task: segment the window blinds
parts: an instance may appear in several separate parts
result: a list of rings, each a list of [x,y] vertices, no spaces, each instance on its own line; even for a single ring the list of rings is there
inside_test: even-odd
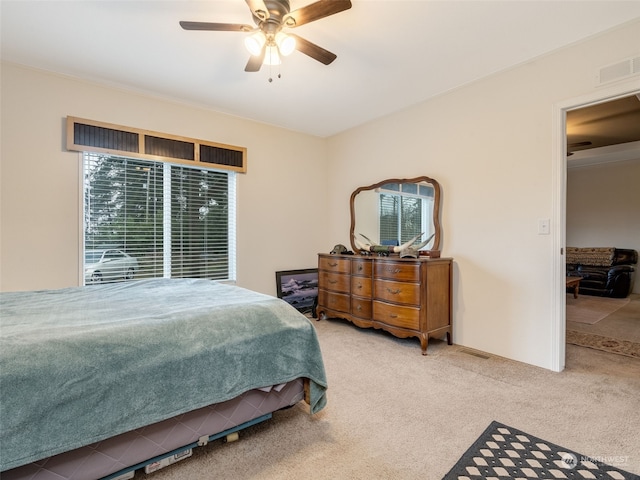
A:
[[[235,172],[221,171],[94,153],[83,153],[84,225],[84,253],[98,250],[118,249],[136,259],[138,267],[134,279],[159,277],[176,278],[203,278],[219,280],[235,280]],[[85,278],[87,284],[91,278]]]
[[[393,245],[399,245],[424,232],[423,219],[423,200],[418,197],[405,196],[393,194],[380,193],[380,240],[382,244]]]

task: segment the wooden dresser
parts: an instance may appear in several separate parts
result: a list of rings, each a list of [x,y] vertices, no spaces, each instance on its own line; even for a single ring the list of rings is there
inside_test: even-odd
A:
[[[319,318],[343,318],[360,327],[383,329],[398,337],[419,337],[422,354],[426,355],[429,337],[442,337],[446,334],[448,344],[452,344],[452,258],[431,259],[426,257],[408,258],[375,256],[318,254],[319,288],[317,313]]]

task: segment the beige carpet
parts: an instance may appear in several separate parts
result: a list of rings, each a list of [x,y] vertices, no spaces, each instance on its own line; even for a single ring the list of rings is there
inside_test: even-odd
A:
[[[566,320],[581,323],[590,324],[594,324],[628,304],[630,300],[628,297],[624,299],[592,296],[588,295],[579,295],[576,300],[572,294],[567,294],[566,301]]]
[[[329,387],[327,408],[311,417],[303,404],[275,414],[273,419],[242,432],[239,441],[227,444],[217,441],[194,451],[193,457],[150,475],[138,472],[135,480],[205,480],[221,478],[233,480],[275,480],[297,478],[320,480],[440,480],[494,419],[585,455],[613,457],[617,468],[640,474],[640,407],[640,360],[567,345],[567,369],[559,373],[489,355],[478,356],[472,351],[438,341],[430,342],[428,356],[422,356],[417,339],[401,340],[379,331],[361,330],[341,321],[325,320],[315,323],[324,355]],[[502,332],[506,341],[515,332]]]

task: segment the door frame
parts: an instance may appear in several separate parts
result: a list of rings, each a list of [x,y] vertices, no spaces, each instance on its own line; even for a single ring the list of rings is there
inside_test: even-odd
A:
[[[564,100],[553,105],[552,120],[552,213],[552,255],[553,259],[551,284],[552,288],[551,351],[551,370],[559,372],[565,368],[566,354],[566,290],[565,285],[566,267],[565,262],[566,234],[567,159],[566,154],[566,112],[572,110],[613,100],[626,96],[640,93],[640,77],[630,80],[617,82],[609,86],[600,88],[588,94]]]

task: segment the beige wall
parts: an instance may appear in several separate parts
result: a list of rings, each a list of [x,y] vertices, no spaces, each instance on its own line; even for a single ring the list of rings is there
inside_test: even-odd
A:
[[[66,151],[64,121],[67,115],[247,147],[248,151],[248,173],[238,175],[237,277],[240,286],[275,295],[275,271],[314,267],[317,262],[316,253],[326,248],[326,140],[188,106],[11,65],[2,64],[1,212],[0,289],[4,291],[68,287],[79,285],[80,211],[80,165],[78,153]]]
[[[585,247],[609,247],[630,248],[640,251],[640,158],[634,160],[568,169],[567,184],[567,229],[566,242],[568,246]],[[640,276],[637,275],[633,293],[640,293]]]
[[[345,207],[352,189],[390,177],[431,176],[441,183],[443,190],[443,255],[453,257],[455,265],[454,296],[454,342],[459,344],[552,369],[558,346],[554,341],[554,298],[564,298],[564,293],[553,290],[563,288],[554,269],[560,249],[554,247],[554,240],[563,235],[563,225],[554,223],[554,186],[561,156],[554,158],[554,106],[573,99],[596,94],[595,78],[598,68],[637,54],[640,43],[640,22],[636,22],[456,90],[329,139],[329,168],[332,191],[328,205],[330,212],[328,228],[333,243],[348,241],[349,217]],[[552,218],[552,235],[538,235],[538,219]]]
[[[349,196],[354,189],[390,177],[432,176],[443,188],[443,255],[455,258],[454,342],[546,368],[554,368],[553,299],[564,292],[554,292],[555,239],[564,234],[564,226],[553,222],[557,161],[554,156],[554,106],[598,91],[594,81],[597,68],[639,53],[640,22],[636,22],[378,120],[325,140],[298,134],[186,106],[9,66],[2,69],[2,199],[1,290],[51,288],[78,284],[78,232],[79,189],[77,156],[63,148],[63,118],[70,115],[244,146],[249,148],[249,173],[239,179],[238,284],[267,293],[274,293],[274,270],[315,266],[317,251],[327,251],[337,243],[349,244]],[[552,218],[552,235],[537,235],[538,219]],[[418,348],[415,361],[421,361]]]

